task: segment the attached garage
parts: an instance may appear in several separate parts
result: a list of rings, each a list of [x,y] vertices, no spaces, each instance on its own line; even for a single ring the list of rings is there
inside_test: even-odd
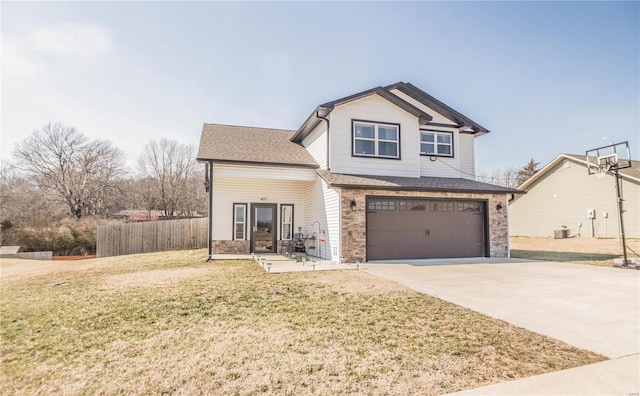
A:
[[[395,197],[367,197],[366,240],[367,260],[413,259],[466,257],[483,257],[489,255],[487,217],[487,200],[479,200],[418,198]]]
[[[341,243],[337,250],[343,262],[360,262],[376,260],[400,260],[442,258],[483,257],[509,257],[509,243],[507,198],[522,191],[461,178],[378,176],[347,175],[318,170],[318,174],[330,187],[338,190],[340,195],[340,223]]]

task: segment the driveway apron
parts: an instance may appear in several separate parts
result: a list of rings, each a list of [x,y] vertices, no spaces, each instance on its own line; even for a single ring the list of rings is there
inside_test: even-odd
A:
[[[574,346],[599,353],[612,359],[640,353],[640,271],[618,269],[584,265],[550,262],[525,262],[518,260],[467,259],[439,261],[435,260],[407,261],[403,263],[366,263],[363,269],[375,275],[398,282],[418,291],[423,292],[522,327],[560,340]]]

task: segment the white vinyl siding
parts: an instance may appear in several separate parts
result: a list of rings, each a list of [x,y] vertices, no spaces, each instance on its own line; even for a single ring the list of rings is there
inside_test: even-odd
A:
[[[250,178],[240,178],[216,177],[214,172],[213,184],[214,192],[213,240],[233,240],[233,222],[234,204],[241,203],[249,203],[247,220],[252,221],[250,208],[252,203],[293,204],[296,212],[293,226],[296,231],[298,226],[306,227],[308,222],[302,214],[305,213],[305,190],[309,184],[313,184],[313,182],[282,180],[270,180],[266,183],[264,179]],[[277,235],[281,235],[280,224],[280,214],[278,210],[278,217],[276,222],[278,226]],[[247,226],[247,240],[250,236],[251,228]]]
[[[420,109],[428,114],[433,117],[431,122],[435,123],[456,125],[455,121],[451,120],[420,102],[405,94],[397,89],[391,90],[391,91],[391,92],[405,101]]]
[[[322,121],[302,142],[302,144],[322,169],[327,169],[327,139],[326,122]]]
[[[586,165],[565,159],[551,169],[527,189],[527,194],[518,196],[509,204],[510,232],[512,236],[554,237],[554,231],[566,225],[572,236],[580,233],[582,237],[600,237],[619,238],[619,226],[614,175],[607,174],[601,179],[587,173]],[[640,183],[622,178],[625,235],[629,238],[640,238]],[[595,218],[592,222],[587,215],[587,209],[595,209]],[[604,212],[608,212],[608,218],[603,216]]]
[[[331,171],[336,173],[414,177],[419,177],[419,156],[418,118],[377,95],[372,95],[350,102],[336,106],[330,115],[331,125]],[[375,123],[400,124],[398,151],[399,159],[353,156],[353,149],[352,120],[364,120]]]
[[[340,193],[339,189],[330,188],[319,176],[316,182],[308,184],[305,191],[305,217],[307,221],[305,228],[311,233],[316,233],[325,231],[325,242],[323,243],[316,240],[316,249],[307,253],[328,260],[339,261],[340,253],[340,246],[339,242],[340,234]]]
[[[440,156],[436,161],[431,161],[429,156],[420,155],[420,132],[417,118],[377,95],[373,95],[338,106],[330,113],[331,125],[331,171],[336,173],[391,176],[416,177],[424,176],[475,179],[475,170],[474,135],[459,132],[458,128],[452,128],[429,126],[429,130],[452,133],[452,141],[453,157]],[[353,157],[352,122],[354,120],[367,120],[400,124],[399,159],[394,160],[371,157]],[[424,106],[419,106],[432,116],[436,113]],[[449,119],[437,120],[433,122],[452,123]],[[409,102],[415,105],[414,101]]]
[[[277,167],[273,166],[244,165],[219,164],[214,164],[213,171],[214,177],[239,178],[251,178],[273,180],[308,181],[315,181],[316,175],[316,169],[310,168]]]
[[[245,203],[249,204],[247,220],[251,222],[250,203],[275,203],[279,205],[277,222],[278,226],[277,235],[282,236],[282,207],[293,204],[293,233],[298,232],[298,227],[302,227],[303,235],[325,231],[325,243],[315,241],[316,249],[308,253],[329,260],[338,261],[340,256],[340,190],[329,187],[312,169],[313,181],[309,181],[309,174],[291,169],[292,174],[286,175],[287,168],[262,168],[261,178],[250,177],[253,167],[247,166],[214,165],[214,176],[213,180],[214,198],[213,240],[232,240],[234,225],[234,204]],[[278,176],[286,178],[298,177],[305,180],[277,180]],[[251,230],[248,226],[246,236],[249,240]]]
[[[459,168],[461,172],[459,177],[472,180],[475,180],[475,148],[474,150],[475,137],[473,134],[463,133],[458,134],[458,145],[455,154],[458,160]]]
[[[442,177],[463,178],[473,180],[475,179],[475,169],[474,152],[473,135],[470,134],[460,133],[456,129],[434,128],[435,131],[452,132],[453,142],[454,157],[441,156],[435,157],[427,155],[421,155],[420,160],[420,176],[435,177]]]
[[[457,128],[442,128],[446,131],[450,131],[454,133],[453,142],[455,159],[441,158],[442,162],[433,163],[427,158],[422,157],[420,160],[420,176],[447,177],[457,177],[474,180],[475,178],[475,160],[474,135],[466,133],[459,133]],[[456,125],[456,123],[434,110],[396,89],[390,92],[429,114],[434,119],[430,122],[436,123]],[[456,167],[453,169],[447,165]]]

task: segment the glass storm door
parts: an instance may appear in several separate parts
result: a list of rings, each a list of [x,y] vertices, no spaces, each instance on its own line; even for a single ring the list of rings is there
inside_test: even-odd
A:
[[[276,235],[277,233],[275,229],[276,219],[276,204],[252,204],[252,229],[251,240],[252,252],[263,252],[276,252]]]

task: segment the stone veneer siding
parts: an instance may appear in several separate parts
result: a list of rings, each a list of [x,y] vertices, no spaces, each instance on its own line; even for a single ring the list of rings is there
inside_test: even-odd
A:
[[[213,240],[213,254],[250,254],[250,240]],[[282,240],[277,240],[277,252],[281,254],[285,253]]]
[[[247,240],[214,240],[213,242],[212,249],[214,254],[249,254],[250,246],[250,242]]]
[[[487,212],[490,257],[509,257],[508,211],[507,196],[503,194],[436,192],[379,190],[371,189],[353,189],[343,188],[341,193],[342,223],[342,261],[349,263],[366,262],[366,196],[431,198],[470,199],[487,201]],[[349,206],[354,198],[358,209],[352,211]],[[502,205],[501,212],[495,208],[498,204]]]

